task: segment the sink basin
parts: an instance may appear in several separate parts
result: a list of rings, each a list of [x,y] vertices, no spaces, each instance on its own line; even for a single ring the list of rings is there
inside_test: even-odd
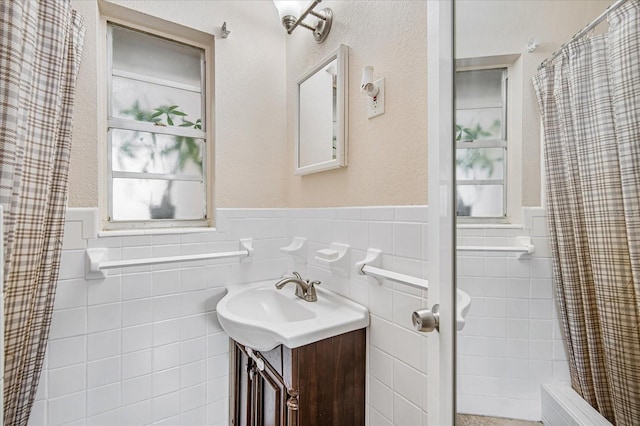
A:
[[[318,299],[316,302],[307,302],[295,296],[295,284],[290,284],[281,290],[275,288],[275,280],[229,287],[227,293],[218,303],[216,308],[219,321],[222,327],[231,338],[255,350],[266,351],[282,344],[290,348],[294,348],[365,327],[369,325],[369,314],[366,308],[322,287],[316,287]]]
[[[456,293],[456,322],[457,330],[459,331],[463,329],[465,324],[465,318],[470,307],[471,299],[469,295],[465,292],[457,288]]]

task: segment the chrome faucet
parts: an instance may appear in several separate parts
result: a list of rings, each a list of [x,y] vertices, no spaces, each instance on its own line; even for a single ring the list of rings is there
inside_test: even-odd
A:
[[[276,283],[275,287],[280,290],[288,283],[296,283],[296,288],[295,295],[303,299],[308,302],[313,302],[317,301],[317,296],[315,286],[321,283],[320,281],[316,281],[304,280],[299,273],[293,271],[293,276],[285,277]]]

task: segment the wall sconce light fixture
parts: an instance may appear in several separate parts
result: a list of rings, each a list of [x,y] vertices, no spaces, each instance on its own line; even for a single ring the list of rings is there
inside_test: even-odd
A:
[[[375,81],[373,79],[373,66],[364,66],[363,70],[361,86],[361,94],[368,96],[367,107],[367,117],[372,118],[379,115],[384,114],[384,77]]]
[[[304,2],[296,0],[273,0],[274,4],[278,10],[281,21],[289,35],[299,26],[306,28],[312,31],[315,39],[317,43],[321,43],[325,40],[329,33],[331,28],[333,13],[330,8],[325,8],[318,12],[312,10],[323,0],[315,0],[305,9],[302,7]],[[314,16],[317,20],[314,27],[303,22],[308,15]]]

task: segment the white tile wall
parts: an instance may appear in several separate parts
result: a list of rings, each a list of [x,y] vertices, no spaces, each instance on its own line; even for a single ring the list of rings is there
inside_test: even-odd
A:
[[[411,326],[410,317],[413,310],[427,306],[425,292],[389,282],[379,283],[370,277],[352,275],[347,278],[332,274],[328,268],[314,259],[316,250],[329,247],[330,242],[338,242],[351,245],[350,258],[351,263],[364,259],[367,248],[377,248],[383,252],[383,267],[427,279],[428,271],[426,230],[428,214],[426,206],[405,206],[399,207],[330,208],[326,209],[295,209],[283,211],[287,219],[286,236],[283,246],[287,246],[293,237],[307,237],[308,249],[306,263],[295,263],[291,259],[291,267],[306,276],[321,280],[323,285],[367,307],[372,315],[368,335],[368,369],[367,414],[370,425],[426,425],[426,359],[423,355],[427,336],[414,331]]]
[[[426,336],[411,330],[410,315],[413,310],[427,305],[425,292],[386,282],[382,284],[364,276],[339,277],[314,259],[315,251],[335,242],[351,244],[351,263],[363,258],[368,247],[383,250],[383,267],[428,279],[428,253],[427,208],[423,206],[313,209],[224,209],[217,211],[218,232],[153,235],[92,236],[94,214],[86,210],[71,215],[66,228],[62,266],[46,363],[30,425],[96,424],[157,424],[226,425],[228,421],[228,339],[217,321],[214,307],[228,285],[278,277],[295,270],[320,281],[327,287],[368,307],[371,313],[368,343],[367,413],[370,425],[426,425]],[[537,417],[538,410],[530,405],[538,400],[539,380],[566,378],[566,363],[552,311],[549,259],[542,255],[526,261],[488,254],[460,258],[460,286],[474,297],[467,327],[460,338],[459,352],[460,386],[459,403],[460,411],[525,418]],[[113,270],[105,280],[89,281],[84,280],[84,247],[107,247],[109,259],[144,257],[236,250],[238,238],[254,237],[255,257],[249,264],[232,259]],[[503,244],[523,230],[464,230],[465,243]],[[294,236],[308,238],[307,263],[297,263],[278,249],[288,245]],[[546,243],[543,215],[530,214],[524,218],[532,235]]]
[[[57,294],[45,366],[30,421],[33,426],[70,424],[109,425],[177,424],[200,425],[226,424],[228,401],[228,338],[222,331],[215,316],[215,304],[224,294],[224,286],[259,279],[279,277],[288,269],[288,261],[276,250],[261,250],[252,263],[240,263],[235,259],[114,270],[103,280],[85,280],[85,247],[104,247],[109,249],[109,259],[132,258],[237,250],[239,235],[253,236],[256,248],[279,247],[285,234],[283,220],[264,219],[261,223],[247,223],[248,232],[240,228],[190,234],[144,235],[128,235],[96,238],[95,214],[89,209],[69,209]]]
[[[533,255],[520,258],[512,254],[458,252],[458,286],[473,297],[465,328],[458,336],[458,411],[464,413],[536,420],[541,419],[540,396],[542,383],[569,381],[568,369],[553,299],[551,265],[544,209],[524,209],[524,225],[522,229],[510,228],[463,228],[458,231],[458,243],[466,245],[516,245],[515,236],[531,236],[536,249]]]

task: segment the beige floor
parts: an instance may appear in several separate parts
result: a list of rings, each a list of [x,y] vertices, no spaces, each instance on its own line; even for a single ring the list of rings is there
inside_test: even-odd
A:
[[[501,418],[481,416],[464,414],[457,414],[457,426],[531,426],[542,425],[541,422],[528,421],[524,420]]]

